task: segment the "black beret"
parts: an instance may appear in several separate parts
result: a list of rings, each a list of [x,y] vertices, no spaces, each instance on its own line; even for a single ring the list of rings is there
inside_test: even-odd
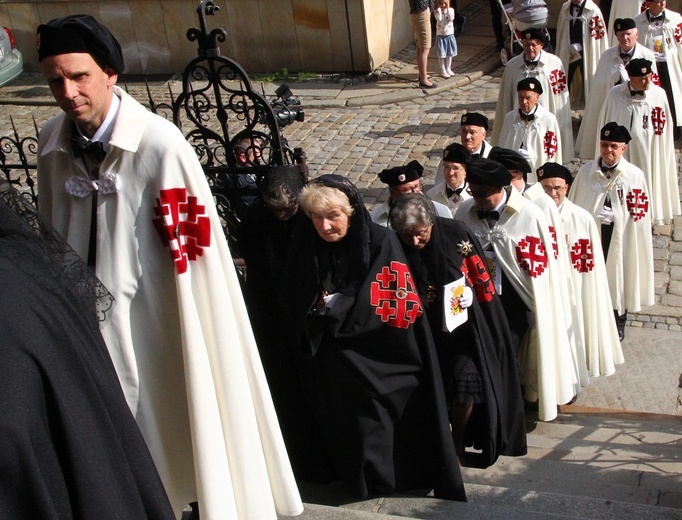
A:
[[[512,177],[508,170],[501,164],[496,161],[484,158],[477,158],[470,162],[467,169],[466,181],[472,184],[502,187],[509,185],[511,183]]]
[[[571,183],[573,179],[570,170],[564,166],[560,164],[552,162],[547,162],[536,170],[538,180],[542,180],[550,178],[559,178],[564,179],[567,183]]]
[[[531,91],[536,93],[540,95],[544,92],[541,85],[537,78],[532,78],[528,77],[530,78],[525,78],[518,82],[517,87],[517,91]]]
[[[626,71],[630,77],[640,77],[644,76],[653,72],[652,67],[652,62],[648,60],[641,58],[631,59],[626,67]]]
[[[619,125],[615,122],[609,122],[601,129],[600,134],[600,140],[611,141],[609,142],[627,143],[631,140],[631,136],[628,130],[623,126]]]
[[[418,161],[414,160],[406,165],[386,169],[379,173],[379,179],[390,187],[401,185],[421,178],[423,174],[423,166]]]
[[[508,170],[516,170],[526,174],[530,173],[532,170],[529,163],[523,155],[517,151],[496,146],[492,148],[488,156],[488,158],[501,164]]]
[[[523,31],[522,39],[536,39],[540,41],[543,45],[547,45],[547,35],[545,29],[535,28],[530,28]]]
[[[37,30],[37,46],[39,61],[52,56],[74,53],[88,53],[101,64],[108,66],[120,75],[124,72],[124,62],[121,48],[118,42],[109,30],[90,15],[81,14],[57,18],[39,26]]]
[[[617,18],[614,24],[614,32],[623,31],[636,28],[636,24],[633,18]]]
[[[482,114],[475,112],[465,113],[461,118],[461,125],[467,125],[478,126],[483,128],[487,131],[489,128],[489,122],[487,117]]]
[[[449,162],[464,164],[468,163],[471,157],[471,154],[468,149],[459,143],[452,143],[445,148],[443,154],[443,160]]]

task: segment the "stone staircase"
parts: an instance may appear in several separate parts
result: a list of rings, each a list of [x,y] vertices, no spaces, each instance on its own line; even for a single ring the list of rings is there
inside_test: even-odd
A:
[[[423,496],[390,496],[357,501],[347,495],[343,486],[319,486],[303,483],[300,488],[307,509],[298,519],[352,520],[413,519],[442,520],[446,519],[485,520],[635,519],[639,520],[670,519],[682,520],[682,417],[640,413],[599,413],[561,414],[554,422],[546,423],[528,420],[528,455],[520,458],[501,457],[493,467],[483,470],[462,468],[469,502],[461,503],[439,500]]]

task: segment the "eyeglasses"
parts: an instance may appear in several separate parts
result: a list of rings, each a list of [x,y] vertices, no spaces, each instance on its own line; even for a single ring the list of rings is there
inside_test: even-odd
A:
[[[602,141],[600,143],[600,147],[602,148],[614,150],[618,150],[620,148],[624,146],[623,144],[610,142]]]
[[[499,192],[502,189],[498,187],[490,187],[485,189],[479,190],[472,190],[471,188],[467,188],[466,191],[468,194],[475,198],[485,198]]]
[[[560,192],[567,187],[567,184],[566,184],[562,186],[543,186],[544,191],[547,193],[557,192],[558,193]]]
[[[423,188],[423,183],[420,179],[417,184],[412,185],[404,184],[406,185],[395,186],[388,190],[397,194],[417,193],[421,193]]]

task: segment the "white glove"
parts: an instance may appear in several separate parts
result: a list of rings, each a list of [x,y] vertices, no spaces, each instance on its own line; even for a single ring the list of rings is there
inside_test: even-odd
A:
[[[465,285],[462,296],[460,298],[460,304],[463,309],[471,306],[473,302],[473,292],[471,288]]]
[[[601,221],[602,226],[603,225],[607,225],[612,223],[613,221],[613,216],[614,216],[612,208],[611,208],[607,206],[603,206],[601,211],[598,217]]]

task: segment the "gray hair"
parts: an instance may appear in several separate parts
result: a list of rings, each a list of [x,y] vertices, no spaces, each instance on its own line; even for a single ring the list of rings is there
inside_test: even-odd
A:
[[[431,200],[424,193],[409,193],[402,196],[397,200],[391,209],[389,216],[391,227],[398,233],[406,233],[418,226],[431,226],[435,223],[437,215],[435,208]]]

